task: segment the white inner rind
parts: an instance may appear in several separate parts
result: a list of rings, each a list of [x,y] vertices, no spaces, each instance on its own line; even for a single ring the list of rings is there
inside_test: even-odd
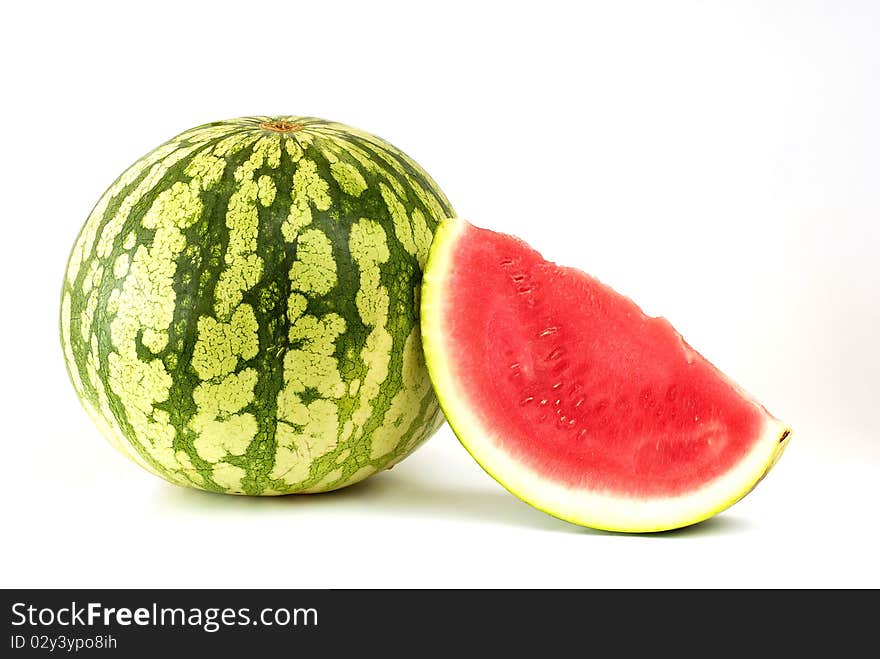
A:
[[[554,516],[589,527],[614,531],[637,532],[661,531],[681,527],[701,521],[725,509],[747,494],[771,467],[784,446],[789,430],[783,423],[768,415],[762,431],[749,452],[731,469],[697,489],[677,496],[647,498],[570,486],[553,480],[512,456],[505,448],[502,440],[461,392],[460,379],[454,372],[456,350],[447,343],[443,320],[456,312],[444,308],[443,291],[447,290],[455,244],[470,225],[460,220],[447,220],[441,224],[436,234],[423,281],[421,310],[423,343],[429,372],[446,418],[463,445],[487,472],[507,489],[526,502]]]

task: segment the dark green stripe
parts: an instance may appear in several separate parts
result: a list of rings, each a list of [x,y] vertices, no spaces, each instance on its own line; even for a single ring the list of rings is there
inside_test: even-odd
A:
[[[196,435],[186,426],[197,408],[191,396],[193,389],[199,382],[190,365],[197,334],[197,320],[200,315],[213,315],[213,290],[220,272],[224,268],[223,255],[229,237],[224,218],[228,196],[221,191],[234,185],[233,172],[238,165],[249,157],[251,149],[246,148],[228,159],[221,182],[209,191],[202,191],[200,196],[204,205],[200,219],[184,232],[188,246],[199,247],[195,254],[182,253],[178,256],[173,288],[176,298],[175,309],[166,349],[156,355],[144,347],[137,337],[138,356],[143,360],[161,359],[174,380],[167,401],[154,404],[154,408],[168,411],[171,423],[177,430],[173,444],[174,450],[183,450],[189,455],[194,467],[208,482],[200,487],[220,491],[225,490],[211,480],[212,465],[199,457],[192,445]],[[122,244],[130,231],[136,231],[136,245],[152,246],[155,230],[143,227],[142,220],[158,196],[177,182],[187,183],[192,179],[184,171],[194,157],[214,147],[223,137],[211,141],[177,163],[166,172],[159,183],[134,206],[114,244],[114,248],[107,260],[110,265],[123,250]],[[136,436],[129,423],[121,400],[110,387],[108,355],[115,350],[109,333],[112,317],[106,316],[95,320],[98,331],[101,362],[100,374],[114,416],[129,438]],[[131,442],[139,454],[160,473],[166,471],[139,442]],[[101,291],[101,300],[107,300],[116,282],[109,278],[107,289]],[[184,272],[193,276],[190,285],[184,286],[182,282]],[[168,367],[172,358],[177,362],[173,370]],[[219,247],[219,258],[210,254]],[[200,285],[202,273],[207,273],[205,281]],[[121,203],[123,197],[114,206],[114,211]]]

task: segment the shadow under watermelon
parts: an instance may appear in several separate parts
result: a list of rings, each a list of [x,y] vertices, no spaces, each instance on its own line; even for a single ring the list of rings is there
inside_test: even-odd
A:
[[[485,488],[444,481],[434,474],[429,478],[420,477],[416,470],[398,467],[346,488],[326,493],[272,497],[248,497],[209,493],[181,487],[163,487],[158,505],[172,507],[178,512],[188,509],[194,513],[214,513],[247,511],[251,514],[279,515],[280,509],[307,511],[311,513],[332,510],[334,514],[347,513],[360,516],[380,510],[384,514],[404,517],[431,518],[521,527],[540,531],[588,535],[619,536],[635,535],[639,537],[664,539],[733,534],[750,531],[751,526],[744,519],[726,513],[689,527],[664,532],[638,535],[597,530],[578,526],[550,516],[526,504],[496,485],[487,483]]]

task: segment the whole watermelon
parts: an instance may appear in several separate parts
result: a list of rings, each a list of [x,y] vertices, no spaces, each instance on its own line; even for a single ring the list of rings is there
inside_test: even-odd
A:
[[[437,429],[443,420],[424,365],[419,334],[419,286],[434,228],[454,211],[433,180],[412,160],[384,140],[344,125],[308,117],[246,117],[194,127],[155,149],[124,172],[98,202],[75,241],[67,267],[61,301],[61,338],[68,371],[80,399],[106,437],[130,458],[171,482],[217,492],[263,495],[327,491],[355,483],[401,460]]]

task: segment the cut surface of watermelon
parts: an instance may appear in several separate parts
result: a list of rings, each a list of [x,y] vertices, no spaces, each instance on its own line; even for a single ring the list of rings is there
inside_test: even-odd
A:
[[[696,523],[728,507],[749,492],[779,458],[791,431],[687,344],[666,319],[649,317],[631,300],[583,272],[549,263],[521,240],[453,219],[442,222],[432,245],[422,288],[422,333],[428,369],[448,421],[461,442],[490,475],[523,500],[555,516],[590,527],[620,531],[660,531]]]

